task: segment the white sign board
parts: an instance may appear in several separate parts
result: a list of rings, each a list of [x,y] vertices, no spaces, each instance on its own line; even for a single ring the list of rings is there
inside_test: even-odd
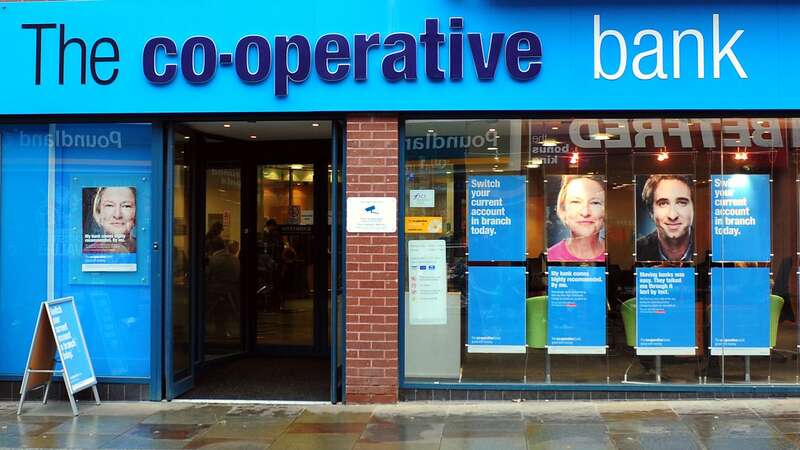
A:
[[[410,240],[408,244],[409,296],[409,320],[412,325],[443,325],[447,323],[446,245],[444,240]]]
[[[426,189],[424,190],[410,190],[409,199],[410,208],[411,207],[431,208],[435,206],[435,190],[431,189]]]
[[[397,231],[397,199],[394,197],[347,197],[347,220],[346,224],[347,232],[356,233],[393,233]]]

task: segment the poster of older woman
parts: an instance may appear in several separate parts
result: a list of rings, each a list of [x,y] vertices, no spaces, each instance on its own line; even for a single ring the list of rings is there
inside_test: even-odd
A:
[[[605,262],[605,185],[602,178],[588,175],[565,175],[547,177],[546,199],[547,211],[547,260],[552,261],[579,262]]]
[[[83,232],[82,249],[84,256],[83,271],[94,271],[123,272],[136,270],[136,188],[128,186],[107,186],[103,187],[84,187],[82,193]]]

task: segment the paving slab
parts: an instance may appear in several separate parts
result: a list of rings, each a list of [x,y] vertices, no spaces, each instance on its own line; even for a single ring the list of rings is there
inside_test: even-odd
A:
[[[357,449],[364,450],[525,449],[769,449],[800,448],[800,399],[646,401],[558,401],[445,403],[439,401],[406,403],[395,405],[256,405],[165,402],[108,402],[100,406],[86,405],[78,417],[73,417],[68,402],[52,402],[47,405],[32,403],[20,417],[14,413],[15,403],[0,402],[0,424],[0,448],[117,448],[270,449]]]

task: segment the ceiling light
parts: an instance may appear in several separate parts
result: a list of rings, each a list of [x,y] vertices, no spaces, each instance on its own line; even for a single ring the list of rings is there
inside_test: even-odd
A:
[[[577,164],[579,159],[579,155],[577,151],[576,151],[574,152],[573,152],[571,157],[570,160],[570,164]]]
[[[764,124],[764,121],[762,120],[758,120],[756,123],[760,125]]]
[[[319,127],[320,125],[320,124],[315,122],[315,123],[310,124],[313,126],[311,127]]]
[[[559,128],[558,126],[554,126],[550,128],[553,130],[558,130]]]
[[[252,139],[256,139],[258,137],[255,135],[250,135],[251,140]]]
[[[488,131],[491,132],[496,132],[496,129],[494,128],[489,128]]]
[[[436,131],[433,129],[428,129],[427,132],[429,133],[433,133]]]
[[[186,140],[189,140],[190,138],[190,136],[184,136],[185,141]]]
[[[542,141],[542,145],[546,147],[553,147],[559,144],[559,142],[554,139],[546,139]]]
[[[225,123],[227,124],[223,124],[223,127],[226,128],[231,128],[231,124]]]
[[[669,158],[669,154],[667,152],[663,151],[658,153],[657,160],[659,161],[663,161]]]
[[[304,166],[300,164],[292,164],[288,167],[293,170],[299,170],[303,169]]]
[[[498,147],[488,147],[487,150],[492,151],[497,151],[498,149]]]
[[[609,140],[611,137],[611,135],[607,133],[598,133],[590,136],[592,139],[597,140]]]

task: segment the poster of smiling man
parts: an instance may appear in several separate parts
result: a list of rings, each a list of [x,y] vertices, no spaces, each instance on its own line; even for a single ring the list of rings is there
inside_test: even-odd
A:
[[[83,259],[81,269],[85,272],[133,272],[137,271],[136,256],[137,251],[136,238],[136,188],[129,186],[105,186],[101,187],[83,187],[82,192],[82,215],[83,219],[82,248]]]
[[[637,207],[636,240],[636,260],[642,262],[690,262],[694,260],[694,184],[691,176],[674,174],[636,175],[636,203]]]

